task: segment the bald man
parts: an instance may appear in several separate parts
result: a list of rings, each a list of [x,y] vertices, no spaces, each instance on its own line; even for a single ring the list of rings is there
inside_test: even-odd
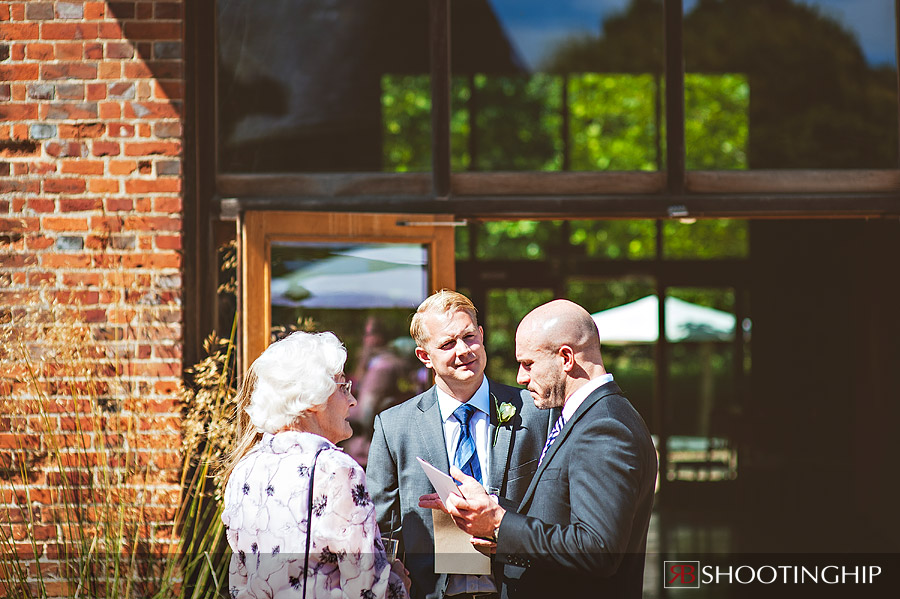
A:
[[[553,425],[534,476],[519,505],[497,503],[472,479],[458,470],[451,472],[464,483],[461,488],[465,500],[452,495],[446,507],[462,529],[479,538],[472,543],[496,553],[496,559],[505,563],[501,596],[513,599],[558,596],[561,591],[570,597],[641,597],[647,536],[658,466],[655,450],[646,425],[603,366],[598,331],[588,311],[570,301],[556,300],[536,308],[521,321],[516,334],[516,357],[519,364],[517,382],[526,385],[538,409],[550,409]]]

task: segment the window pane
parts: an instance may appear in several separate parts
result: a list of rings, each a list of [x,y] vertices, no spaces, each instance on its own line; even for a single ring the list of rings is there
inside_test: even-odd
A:
[[[272,275],[271,290],[273,335],[280,336],[297,329],[334,332],[346,346],[349,354],[345,369],[359,403],[350,412],[355,436],[344,444],[345,449],[361,464],[365,464],[374,417],[377,413],[418,393],[431,385],[431,379],[414,355],[415,344],[409,335],[409,316],[427,295],[427,250],[419,244],[366,244],[277,242],[272,245],[271,260]]]
[[[603,362],[607,371],[612,373],[625,395],[641,415],[652,432],[660,430],[654,419],[655,340],[637,339],[611,340],[610,332],[603,325],[603,312],[654,294],[656,285],[652,279],[643,277],[633,277],[612,280],[574,279],[567,281],[566,298],[582,306],[598,319],[598,329],[601,339]]]
[[[519,289],[508,288],[489,290],[485,317],[483,323],[488,361],[486,372],[490,378],[511,385],[515,385],[518,367],[515,357],[515,332],[522,318],[536,307],[553,299],[553,291],[548,289]]]
[[[218,95],[218,155],[220,171],[250,173],[409,170],[428,170],[431,158],[421,148],[430,149],[430,122],[428,118],[429,86],[428,3],[417,0],[338,2],[323,0],[217,0]],[[414,151],[407,154],[391,132],[401,114],[407,118],[401,125]]]
[[[663,251],[665,259],[704,259],[749,258],[749,229],[747,220],[713,219],[694,220],[686,219],[682,221],[672,220],[663,221],[664,233]]]
[[[540,171],[655,170],[662,167],[662,17],[661,0],[641,2],[589,0],[561,0],[550,3],[538,0],[454,0],[451,7],[454,40],[467,40],[453,45],[452,67],[459,85],[469,90],[454,95],[455,114],[468,113],[468,119],[452,123],[454,157],[468,157],[452,162],[455,170],[536,170]],[[490,40],[473,47],[468,40]]]
[[[668,480],[725,480],[737,477],[737,427],[740,417],[739,386],[743,380],[741,372],[735,373],[734,340],[735,331],[742,335],[742,327],[735,327],[734,306],[734,291],[726,288],[668,288],[666,302],[666,335],[669,342],[668,459],[664,469]]]
[[[898,163],[898,116],[895,1],[891,0],[862,0],[854,3],[835,0],[785,0],[777,2],[748,2],[744,0],[685,0],[684,9],[685,94],[687,166],[693,169],[777,168],[896,168]]]

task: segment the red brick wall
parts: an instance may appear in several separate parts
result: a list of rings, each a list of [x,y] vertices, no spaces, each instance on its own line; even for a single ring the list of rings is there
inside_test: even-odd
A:
[[[165,519],[177,488],[179,429],[175,390],[182,373],[182,123],[184,82],[183,5],[181,1],[0,1],[0,308],[4,325],[27,333],[35,343],[26,348],[34,355],[41,354],[42,334],[25,326],[36,318],[57,319],[61,306],[72,306],[89,331],[91,343],[115,358],[118,380],[147,402],[144,414],[135,414],[154,471],[146,483],[158,491],[148,506],[159,508],[154,515]],[[0,414],[0,454],[6,462],[24,436],[9,434],[18,420],[9,414]],[[51,477],[32,480],[40,501],[50,501]],[[5,355],[6,375],[23,375],[23,365],[18,356]],[[63,408],[53,421],[62,430],[72,428]],[[8,504],[11,494],[0,476],[0,504]],[[64,400],[68,391],[50,386],[49,397]],[[3,388],[5,396],[17,390],[14,384]],[[42,536],[54,537],[52,525]],[[48,443],[40,438],[28,442]]]

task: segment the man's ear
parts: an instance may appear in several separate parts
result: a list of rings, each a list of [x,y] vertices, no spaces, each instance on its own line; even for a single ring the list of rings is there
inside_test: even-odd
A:
[[[426,350],[420,347],[416,347],[415,352],[416,357],[423,363],[425,367],[430,369],[433,367],[432,362]]]
[[[563,362],[563,371],[569,372],[575,367],[575,352],[569,345],[563,345],[558,349],[558,354],[561,358]]]

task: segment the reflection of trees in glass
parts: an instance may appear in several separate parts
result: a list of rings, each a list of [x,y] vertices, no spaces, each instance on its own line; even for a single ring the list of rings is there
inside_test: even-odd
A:
[[[410,76],[386,75],[381,78],[381,94],[384,153],[383,159],[386,170],[398,172],[417,171],[428,171],[431,167],[430,76]]]
[[[684,52],[687,71],[714,72],[739,72],[747,75],[750,91],[749,167],[754,168],[814,168],[895,167],[897,162],[897,85],[895,67],[869,67],[856,38],[845,26],[811,6],[786,0],[751,2],[744,0],[700,0],[684,21]],[[689,159],[695,150],[688,146]]]
[[[662,141],[656,130],[662,109],[658,78],[650,75],[583,73],[559,77],[540,74],[512,77],[477,74],[470,79],[455,76],[452,87],[451,138],[451,159],[454,170],[500,171],[562,171],[565,151],[570,155],[570,170],[655,170],[662,165]],[[691,149],[688,162],[690,168],[725,169],[746,167],[748,87],[742,75],[690,75],[686,78],[686,140]],[[399,172],[429,170],[431,158],[429,79],[422,76],[383,76],[382,81],[382,102],[385,170]],[[564,110],[569,112],[569,136],[567,145],[562,138]],[[561,102],[567,88],[566,103]]]
[[[650,220],[610,220],[606,221],[570,221],[570,229],[569,242],[573,248],[579,248],[584,256],[594,258],[621,259],[651,259],[655,257],[656,237],[655,222]]]
[[[749,228],[746,220],[708,219],[686,224],[675,221],[667,221],[663,222],[664,232],[663,254],[666,259],[704,259],[745,258],[749,257]]]
[[[475,169],[483,171],[506,170],[558,171],[562,169],[562,142],[560,136],[562,117],[561,110],[562,78],[536,74],[529,76],[498,76],[476,75],[474,79],[476,104],[475,108],[477,133]]]
[[[737,74],[711,75],[687,73],[685,77],[685,126],[686,168],[699,170],[706,169],[746,169],[749,122],[749,86],[745,76]]]
[[[655,81],[651,75],[606,75],[588,73],[570,77],[570,104],[572,139],[571,162],[573,170],[656,170],[658,159],[656,149]]]

